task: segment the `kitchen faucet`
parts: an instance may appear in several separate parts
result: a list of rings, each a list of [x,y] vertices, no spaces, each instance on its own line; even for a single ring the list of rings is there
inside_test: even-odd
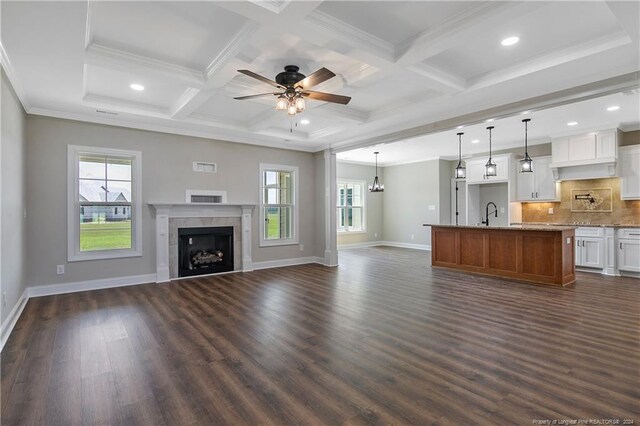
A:
[[[489,205],[493,205],[494,209],[494,211],[490,214],[494,214],[497,219],[498,215],[498,210],[496,204],[492,202],[488,202],[485,209],[485,213],[486,221],[482,220],[481,222],[482,224],[486,224],[486,226],[489,226],[489,214],[490,216],[489,209]]]

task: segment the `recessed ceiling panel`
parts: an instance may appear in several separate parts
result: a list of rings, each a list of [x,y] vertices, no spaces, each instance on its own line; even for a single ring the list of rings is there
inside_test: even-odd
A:
[[[109,47],[202,71],[233,38],[247,19],[217,6],[212,2],[91,2],[91,13],[90,30],[93,35],[93,42]]]
[[[480,2],[437,1],[413,2],[381,1],[368,2],[356,1],[326,1],[317,9],[339,19],[359,29],[395,45],[420,33],[437,26],[451,17]]]
[[[169,79],[149,73],[136,75],[130,71],[120,71],[96,66],[86,65],[86,94],[104,97],[129,103],[154,106],[154,107],[167,109],[188,89],[188,85],[176,80]],[[140,91],[134,90],[129,86],[133,84],[140,85],[145,89]]]
[[[548,2],[535,10],[518,18],[505,21],[500,25],[491,27],[479,32],[472,38],[427,60],[426,64],[430,64],[464,78],[469,79],[490,72],[500,70],[519,63],[572,46],[578,45],[621,30],[606,4],[601,2]],[[519,42],[510,46],[503,46],[500,41],[513,36],[519,37]]]

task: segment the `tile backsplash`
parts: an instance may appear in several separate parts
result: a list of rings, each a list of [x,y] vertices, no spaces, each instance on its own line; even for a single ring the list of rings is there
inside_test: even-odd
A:
[[[579,222],[588,222],[592,224],[640,224],[640,200],[626,201],[620,199],[620,178],[608,178],[588,180],[566,181],[561,182],[561,202],[527,203],[522,203],[522,222],[568,223]],[[591,189],[594,188],[612,188],[612,212],[571,212],[571,192],[575,189]],[[548,214],[549,207],[554,209],[554,214]]]

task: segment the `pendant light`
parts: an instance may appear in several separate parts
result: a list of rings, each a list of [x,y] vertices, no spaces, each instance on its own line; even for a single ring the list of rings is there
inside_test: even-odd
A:
[[[376,158],[375,162],[376,174],[372,185],[369,186],[369,192],[383,192],[384,190],[384,185],[379,182],[378,174],[377,169],[377,159],[379,152],[374,152]]]
[[[490,126],[486,128],[489,130],[489,158],[485,166],[485,176],[497,176],[497,166],[495,162],[493,162],[492,157],[492,130],[495,126]]]
[[[533,172],[532,165],[532,160],[528,153],[528,123],[532,120],[529,118],[521,120],[525,123],[525,149],[524,158],[519,161],[520,167],[520,173],[524,173]]]
[[[462,165],[461,156],[461,136],[465,133],[457,133],[457,134],[459,138],[459,161],[455,169],[455,178],[458,179],[465,179],[466,177],[466,168]]]

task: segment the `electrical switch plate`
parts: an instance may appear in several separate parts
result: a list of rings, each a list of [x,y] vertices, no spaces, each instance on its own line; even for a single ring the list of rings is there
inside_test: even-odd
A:
[[[57,265],[57,273],[58,275],[62,275],[65,274],[65,266],[63,265]]]
[[[548,209],[548,213],[549,215],[553,215],[554,213],[554,208],[552,207]]]

